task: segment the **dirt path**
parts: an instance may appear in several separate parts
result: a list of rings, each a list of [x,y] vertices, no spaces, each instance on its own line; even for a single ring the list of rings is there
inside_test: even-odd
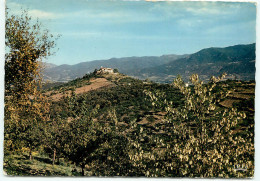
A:
[[[233,107],[233,103],[236,102],[240,102],[240,100],[227,99],[219,103],[221,105],[225,107],[229,108]]]
[[[91,91],[91,90],[95,90],[103,87],[115,86],[115,84],[111,82],[104,78],[98,78],[90,81],[91,83],[92,84],[88,85],[81,87],[75,89],[75,93],[78,94],[80,94]],[[53,101],[57,101],[61,99],[64,96],[63,93],[60,93],[50,96]],[[71,91],[66,91],[66,95],[70,95],[71,93]]]

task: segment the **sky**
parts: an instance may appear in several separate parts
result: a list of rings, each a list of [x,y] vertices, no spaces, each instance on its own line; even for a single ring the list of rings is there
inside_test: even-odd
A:
[[[166,54],[185,54],[194,53],[204,48],[215,47],[224,47],[239,44],[248,44],[256,42],[256,7],[255,3],[241,2],[175,2],[168,1],[156,2],[144,1],[94,0],[6,0],[7,6],[13,14],[17,14],[21,13],[21,8],[28,9],[28,13],[34,19],[39,18],[39,21],[43,24],[43,28],[49,29],[53,35],[62,35],[56,42],[58,50],[55,55],[48,57],[46,61],[57,65],[66,64],[74,64],[86,61],[135,56],[158,56]]]

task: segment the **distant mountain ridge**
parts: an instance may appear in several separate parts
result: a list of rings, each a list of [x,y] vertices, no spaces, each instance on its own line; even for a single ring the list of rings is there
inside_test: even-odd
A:
[[[184,77],[184,79],[188,80],[188,78],[191,74],[196,73],[200,75],[205,80],[209,79],[213,75],[217,76],[225,72],[229,75],[229,78],[235,78],[245,80],[250,80],[254,79],[255,75],[255,42],[254,44],[244,45],[237,45],[224,48],[211,48],[203,49],[187,57],[179,59],[174,62],[167,63],[160,66],[154,67],[147,69],[142,69],[136,76],[141,78],[152,77],[155,81],[159,79],[167,82],[172,81],[172,78],[178,74]]]
[[[69,65],[65,64],[58,66],[49,68],[47,67],[44,71],[44,80],[65,82],[80,77],[84,76],[87,73],[93,72],[95,69],[99,69],[101,66],[106,67],[114,68],[118,69],[121,73],[128,74],[126,75],[131,74],[133,70],[139,70],[156,66],[162,65],[166,63],[174,61],[180,58],[183,58],[189,55],[180,55],[170,54],[172,55],[153,56],[135,57],[113,58],[106,60],[99,60],[84,62],[73,65]]]
[[[141,79],[149,79],[158,82],[171,82],[179,73],[186,81],[191,74],[195,73],[199,74],[202,79],[207,80],[213,75],[217,76],[224,72],[228,73],[228,78],[235,78],[245,80],[251,80],[255,78],[255,43],[251,44],[230,46],[225,48],[215,48],[215,47],[203,49],[193,54],[187,55],[177,55],[173,54],[171,55],[155,56],[137,57],[115,58],[104,60],[99,60],[87,62],[83,62],[75,65],[66,65],[54,66],[51,68],[46,68],[44,75],[45,80],[58,81],[68,81],[84,75],[89,72],[92,72],[102,66],[104,67],[117,68],[122,73]]]

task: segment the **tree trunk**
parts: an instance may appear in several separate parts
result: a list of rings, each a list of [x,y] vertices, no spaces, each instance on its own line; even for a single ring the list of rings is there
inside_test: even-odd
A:
[[[56,151],[56,149],[54,149],[53,158],[52,164],[54,165],[55,163]]]
[[[83,162],[81,166],[82,170],[82,176],[84,176],[84,168],[85,166]]]
[[[29,154],[29,159],[32,160],[32,149],[30,147]]]

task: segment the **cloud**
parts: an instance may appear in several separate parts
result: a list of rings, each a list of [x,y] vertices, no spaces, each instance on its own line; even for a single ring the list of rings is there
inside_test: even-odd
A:
[[[212,27],[207,29],[204,33],[210,36],[215,36],[215,35],[220,33],[223,34],[233,35],[235,31],[236,32],[243,32],[250,33],[252,37],[255,36],[256,27],[255,29],[256,23],[254,20],[250,20],[252,21],[244,22],[236,22],[232,24],[225,24],[217,26]],[[251,27],[250,29],[247,27]]]
[[[166,4],[162,3],[155,3],[155,4],[151,9],[150,7],[150,11],[159,11],[163,13],[166,16],[173,18],[178,18],[183,17],[183,15],[187,14],[195,16],[199,16],[220,15],[226,15],[231,14],[235,12],[237,12],[241,9],[241,5],[240,3],[232,2],[234,3],[211,1],[213,2],[202,1],[192,2],[188,2],[182,1],[184,2],[165,1]]]
[[[208,2],[202,2],[200,6],[190,6],[184,9],[188,12],[192,14],[193,15],[226,15],[231,14],[237,11],[240,7],[239,5],[233,4],[224,4],[220,3],[216,4],[215,2],[210,3]]]
[[[61,18],[61,15],[59,14],[57,14],[49,12],[36,9],[32,9],[34,10],[30,10],[29,9],[28,14],[34,18],[36,17],[42,19],[54,19]]]
[[[187,19],[180,19],[176,22],[181,26],[184,27],[189,28],[202,25],[205,24],[205,20],[199,19],[189,18],[185,18]]]
[[[223,12],[221,9],[213,8],[202,7],[198,8],[190,7],[185,9],[187,10],[185,11],[192,13],[194,15],[205,15],[203,14],[210,15],[215,15],[225,13],[227,12]]]
[[[91,32],[90,31],[80,32],[75,32],[71,31],[73,32],[65,32],[61,35],[65,36],[63,37],[68,36],[72,37],[76,38],[76,37],[80,38],[84,38],[97,37],[103,35],[101,34],[105,34],[101,32],[93,32],[95,31]]]
[[[29,15],[33,18],[36,19],[36,18],[43,19],[55,19],[63,17],[63,15],[50,12],[37,9],[29,9],[24,5],[16,2],[12,2],[12,1],[7,3],[7,7],[9,8],[12,13],[17,15],[22,13],[25,10],[27,10]]]
[[[97,23],[103,23],[109,21],[113,21],[111,22],[116,23],[143,22],[147,22],[156,21],[160,20],[160,18],[153,15],[148,15],[148,16],[142,13],[130,12],[126,12],[121,10],[115,11],[100,11],[92,9],[71,12],[65,13],[54,13],[40,10],[36,9],[33,9],[28,11],[29,15],[36,18],[37,17],[40,19],[75,19],[76,21],[80,20],[83,24],[87,21],[91,21]]]
[[[22,12],[22,10],[23,6],[21,4],[13,2],[9,2],[9,1],[5,4],[7,4],[7,8],[13,12],[11,13],[18,14]]]
[[[20,4],[13,2],[9,2],[7,3],[9,8],[20,8],[22,6]]]
[[[38,18],[41,20],[56,20],[57,24],[59,24],[62,22],[65,24],[71,23],[71,22],[79,24],[84,24],[88,23],[95,24],[100,24],[112,23],[114,24],[127,23],[150,22],[159,21],[161,17],[158,17],[151,13],[150,14],[145,11],[136,11],[136,9],[127,9],[126,5],[124,6],[118,5],[118,7],[109,5],[104,7],[100,5],[96,9],[94,5],[83,8],[83,4],[80,10],[74,7],[68,8],[64,8],[66,9],[61,11],[59,10],[54,12],[53,9],[43,9],[39,6],[29,5],[25,3],[9,0],[7,3],[8,7],[12,13],[16,15],[20,15],[23,10],[27,10],[29,15],[34,19]]]
[[[140,35],[132,33],[126,32],[118,32],[96,31],[84,31],[82,32],[73,31],[69,32],[66,32],[62,33],[62,37],[65,38],[82,39],[101,38],[102,36],[102,39],[111,39],[115,40],[117,39],[134,40],[132,39],[139,40],[169,40],[169,36],[165,35],[165,36],[160,34],[158,35]]]
[[[139,12],[128,10],[129,11],[119,10],[110,10],[112,9],[106,10],[101,10],[103,11],[92,9],[86,9],[88,10],[77,11],[68,13],[63,15],[63,17],[70,18],[75,18],[84,19],[83,23],[86,21],[92,21],[97,23],[102,22],[112,21],[114,23],[120,23],[139,22],[145,22],[158,21],[159,19],[160,18],[152,14],[151,15],[144,12]]]

